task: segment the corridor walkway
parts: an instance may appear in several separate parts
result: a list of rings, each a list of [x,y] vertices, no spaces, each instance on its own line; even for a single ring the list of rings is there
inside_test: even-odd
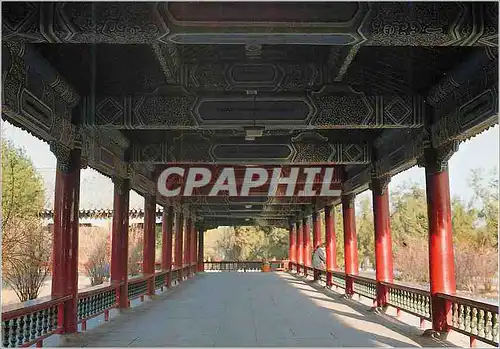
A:
[[[339,295],[327,296],[300,279],[286,273],[205,273],[198,275],[139,307],[131,308],[111,321],[82,334],[67,342],[68,346],[131,347],[178,346],[201,347],[226,346],[268,346],[337,347],[341,346],[372,347],[400,347],[441,346],[445,344],[432,339],[419,336],[421,330],[368,311],[368,307],[352,300],[345,300]]]

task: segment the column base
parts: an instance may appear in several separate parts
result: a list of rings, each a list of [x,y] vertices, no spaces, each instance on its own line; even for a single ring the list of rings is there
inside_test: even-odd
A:
[[[63,334],[60,336],[59,343],[61,346],[74,347],[79,347],[83,346],[83,336],[84,332],[77,332],[75,333],[67,334]]]
[[[429,337],[438,339],[442,340],[446,340],[448,336],[449,332],[445,331],[438,331],[431,329],[426,329],[422,334],[423,337]]]
[[[387,306],[379,307],[381,306],[373,306],[367,311],[377,314],[385,314],[388,308]]]

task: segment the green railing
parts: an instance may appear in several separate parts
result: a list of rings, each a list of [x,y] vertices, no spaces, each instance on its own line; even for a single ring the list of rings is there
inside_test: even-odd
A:
[[[109,318],[109,310],[117,306],[117,294],[120,284],[118,283],[107,284],[94,286],[78,294],[77,317],[78,322],[82,324],[82,331],[86,331],[86,321],[104,313],[106,322]]]
[[[495,346],[499,345],[498,323],[499,309],[498,304],[491,304],[457,296],[438,294],[437,297],[451,302],[452,315],[447,327],[470,337],[472,346],[476,339]],[[431,296],[428,290],[395,283],[379,282],[379,284],[386,287],[388,296],[386,301],[387,305],[406,312],[412,315],[419,317],[422,325],[423,320],[432,321],[431,306]],[[348,275],[353,281],[354,293],[375,300],[377,296],[377,284],[376,280],[356,275]],[[327,271],[316,269],[320,280],[326,283],[327,275],[331,273],[331,285],[326,285],[329,287],[333,285],[345,288],[346,273],[336,271]],[[301,274],[305,274],[309,277],[313,277],[312,268],[290,262],[290,271],[300,270]]]
[[[55,333],[59,333],[62,331],[58,327],[58,317],[60,313],[64,314],[64,306],[65,302],[71,299],[71,296],[59,297],[50,297],[43,297],[33,301],[2,307],[2,341],[3,347],[26,347],[35,344],[40,347],[44,339]]]
[[[499,315],[499,309],[498,304],[490,304],[476,301],[471,299],[443,294],[438,294],[438,297],[451,302],[452,308],[452,320],[448,325],[454,330],[471,337],[471,345],[474,345],[476,339],[494,346],[499,346],[499,323],[498,319]]]
[[[155,280],[154,278],[155,289],[164,289],[162,288],[166,286],[167,279],[169,275],[169,271],[159,271],[155,273]]]
[[[388,295],[387,304],[401,310],[425,320],[431,321],[431,312],[430,305],[431,307],[430,293],[428,290],[399,284],[384,282],[380,282],[380,284],[386,286],[388,290]]]
[[[209,272],[258,272],[262,271],[264,263],[263,261],[205,261],[204,264],[204,271]],[[279,271],[288,269],[288,260],[279,260],[277,261],[268,261],[271,271]]]

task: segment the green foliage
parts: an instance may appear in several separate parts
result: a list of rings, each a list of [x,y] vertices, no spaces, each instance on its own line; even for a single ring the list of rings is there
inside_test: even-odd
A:
[[[155,224],[155,246],[157,247],[162,245],[162,225],[161,223],[159,224]]]
[[[8,226],[11,220],[17,217],[36,217],[43,208],[44,202],[44,190],[42,178],[36,171],[31,160],[27,157],[22,149],[14,147],[10,142],[3,140],[1,141],[2,148],[2,227]]]
[[[475,243],[481,245],[489,245],[498,248],[498,217],[499,213],[498,190],[498,169],[495,167],[486,174],[484,170],[480,169],[473,170],[469,179],[469,184],[474,192],[473,202],[481,208],[477,212],[477,216],[483,224],[483,226],[478,228],[475,238]]]
[[[2,140],[2,275],[4,279],[13,289],[21,302],[37,298],[41,286],[47,274],[51,249],[51,232],[43,228],[39,216],[44,204],[44,196],[43,183],[41,177],[36,171],[31,161],[22,150],[15,147],[10,143]]]
[[[279,259],[286,259],[288,255],[288,230],[277,228],[253,226],[241,226],[232,228],[228,227],[218,228],[223,230],[222,235],[216,240],[216,255],[212,257],[227,260],[253,260],[270,259],[274,258]]]
[[[375,259],[374,248],[374,227],[373,212],[371,200],[367,197],[365,197],[359,201],[357,209],[356,222],[356,226],[358,242],[358,255],[360,266],[366,267],[370,266],[373,267]]]
[[[410,238],[415,238],[427,240],[428,230],[427,206],[425,189],[414,183],[410,182],[391,190],[391,200],[392,204],[391,215],[391,219],[392,241],[398,243],[403,243]]]

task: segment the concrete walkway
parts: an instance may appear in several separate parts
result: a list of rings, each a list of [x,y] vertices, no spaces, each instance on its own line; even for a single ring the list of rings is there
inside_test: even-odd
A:
[[[371,313],[368,307],[353,300],[345,300],[339,295],[328,296],[296,277],[286,273],[207,273],[200,274],[141,306],[127,310],[109,322],[67,341],[66,346],[161,347],[177,346],[198,347],[229,346],[252,347],[260,346],[315,347],[399,347],[442,346],[447,344],[434,339],[420,336],[421,330],[385,316]]]

